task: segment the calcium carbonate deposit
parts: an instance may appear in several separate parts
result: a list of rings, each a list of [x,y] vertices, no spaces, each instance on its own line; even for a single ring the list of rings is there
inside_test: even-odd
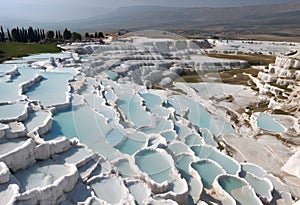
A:
[[[169,38],[155,38],[132,36],[117,40],[105,45],[89,44],[76,44],[62,47],[75,52],[65,52],[57,54],[40,54],[10,61],[0,65],[0,204],[186,204],[223,204],[228,205],[243,204],[292,204],[300,198],[299,153],[298,144],[299,128],[297,110],[293,110],[294,115],[278,115],[266,112],[239,112],[240,108],[245,108],[251,103],[258,103],[265,99],[269,92],[275,95],[268,101],[270,107],[288,106],[278,97],[281,91],[264,82],[291,85],[290,79],[298,79],[299,60],[295,57],[278,57],[275,64],[261,71],[258,77],[252,77],[260,91],[255,91],[248,87],[240,85],[219,84],[214,82],[198,83],[175,83],[182,73],[195,71],[201,73],[246,68],[249,64],[245,61],[209,58],[203,54],[209,42]],[[291,101],[289,105],[291,109],[298,105],[296,101]],[[282,90],[283,93],[294,95],[296,91]]]

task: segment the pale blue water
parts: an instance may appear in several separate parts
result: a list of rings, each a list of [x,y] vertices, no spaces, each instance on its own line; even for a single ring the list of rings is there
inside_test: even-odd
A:
[[[119,94],[118,97],[117,103],[120,109],[125,113],[126,119],[134,123],[135,127],[139,128],[147,126],[151,126],[151,123],[150,116],[141,105],[140,99],[138,95],[132,94],[134,95],[130,95],[127,93],[125,94]]]
[[[218,166],[210,160],[201,160],[197,162],[191,164],[192,168],[193,168],[198,172],[201,177],[202,182],[204,187],[208,189],[210,189],[212,188],[212,184],[216,177],[217,176],[220,174],[224,174],[224,171]]]
[[[265,130],[274,132],[283,133],[285,132],[285,128],[280,124],[274,121],[274,120],[271,115],[264,113],[259,113],[259,115],[257,119],[257,126],[262,129]]]
[[[114,164],[120,173],[122,177],[126,178],[127,177],[133,176],[135,174],[130,165],[128,161],[129,160],[120,160],[120,161]]]
[[[179,142],[174,142],[169,145],[168,147],[172,152],[176,154],[184,152],[188,152],[191,151],[189,147],[185,144],[181,142],[177,141]]]
[[[266,172],[267,171],[265,171],[261,168],[256,165],[252,164],[242,164],[241,166],[242,170],[253,174],[256,176],[261,178],[265,176]]]
[[[190,171],[189,169],[190,165],[193,161],[193,157],[192,155],[184,154],[185,153],[177,155],[176,155],[175,159],[175,163],[177,164],[179,171],[182,177],[187,181],[189,188],[189,193],[191,196],[196,198],[199,197],[202,192],[203,186],[201,180],[199,180],[193,176],[190,175]]]
[[[32,80],[41,73],[45,72],[44,71],[40,69],[26,68],[18,68],[18,70],[20,74],[21,75],[17,77],[16,80],[18,84],[21,84],[28,81]]]
[[[218,147],[218,144],[217,143],[214,139],[214,137],[212,133],[207,129],[202,129],[201,132],[203,137],[206,144],[216,147]]]
[[[17,117],[24,113],[27,103],[23,102],[19,102],[15,104],[1,105],[0,106],[0,119],[12,119]]]
[[[189,178],[190,180],[189,167],[190,163],[193,162],[193,157],[190,155],[182,154],[175,156],[175,161],[180,171],[180,172],[184,178],[188,180]]]
[[[7,73],[12,71],[15,70],[15,65],[7,64],[0,64],[0,77],[6,74]]]
[[[56,138],[59,136],[65,136],[70,139],[71,139],[78,136],[76,131],[73,119],[73,116],[72,109],[70,109],[65,111],[57,113],[53,118],[54,119],[53,122],[51,131],[43,138],[46,140],[51,140]]]
[[[164,107],[158,106],[155,107],[150,110],[152,113],[162,117],[167,117],[165,118],[169,117],[170,112]]]
[[[140,95],[143,99],[144,100],[147,107],[151,110],[157,106],[158,106],[162,105],[162,101],[163,102],[161,98],[159,96],[149,93],[143,93],[145,94],[140,94]]]
[[[114,117],[114,115],[113,108],[111,107],[106,106],[105,103],[106,102],[105,99],[95,94],[83,94],[84,98],[89,106],[93,107],[97,113],[104,115],[105,117],[109,119]]]
[[[192,135],[188,135],[185,139],[185,143],[190,146],[194,145],[198,145],[203,144],[202,137],[200,135],[196,134],[190,134]]]
[[[24,57],[22,59],[26,61],[40,61],[47,60],[52,57],[52,58],[57,59],[62,59],[69,58],[71,57],[71,53],[45,53],[41,54],[37,54]]]
[[[220,185],[227,193],[231,194],[231,192],[232,190],[242,188],[244,186],[246,186],[246,184],[240,179],[236,177],[225,175],[220,177],[219,176],[218,181]]]
[[[105,118],[99,115],[87,106],[73,106],[71,110],[64,112],[58,114],[54,116],[54,120],[57,121],[62,128],[62,133],[64,133],[66,137],[71,138],[78,136],[82,140],[87,142],[89,139],[89,145],[92,141],[105,140],[104,137],[107,133],[109,129],[105,124]]]
[[[125,141],[120,144],[121,145],[116,146],[117,149],[123,153],[125,153],[131,155],[138,151],[139,150],[148,143],[147,142],[146,136],[139,134],[130,134],[126,136]]]
[[[173,125],[172,121],[168,120],[164,119],[166,118],[162,118],[156,117],[158,118],[151,118],[152,119],[152,123],[147,126],[151,126],[150,127],[146,127],[139,129],[146,134],[154,133],[154,134],[163,132],[169,130],[173,130]],[[149,118],[150,119],[150,115]]]
[[[42,105],[47,106],[63,104],[67,101],[68,83],[68,81],[72,79],[74,74],[70,73],[54,73],[46,72],[42,74],[45,79],[41,82],[33,87],[27,92],[25,94],[32,100],[38,100],[40,101]]]
[[[21,88],[14,82],[16,81],[10,82],[6,82],[6,79],[4,78],[0,78],[0,103],[5,102],[14,102],[22,98],[21,97],[20,95],[19,97],[19,93]]]
[[[109,102],[112,101],[114,101],[115,97],[113,90],[109,89],[106,89],[104,93],[104,95],[105,99]]]
[[[118,74],[112,71],[108,70],[107,70],[103,72],[108,78],[114,81],[115,81],[119,78]]]
[[[176,95],[178,96],[173,96],[170,98],[168,98],[168,105],[173,107],[176,111],[178,114],[183,115],[187,112],[188,119],[194,124],[198,126],[200,128],[205,128],[209,130],[216,136],[218,136],[222,134],[231,133],[235,133],[234,129],[232,128],[230,124],[209,114],[202,106],[188,98],[184,96],[180,96]]]
[[[121,143],[122,143],[122,141],[125,137],[126,135],[120,127],[120,129],[116,128],[114,129],[113,129],[106,135],[106,139],[111,146],[116,146]]]
[[[173,131],[166,131],[168,132],[163,132],[161,135],[168,141],[173,141],[176,137],[176,133]]]
[[[26,82],[33,80],[38,74],[42,72],[42,70],[29,68],[19,67],[18,66],[18,70],[20,74],[12,79],[9,83],[5,77],[0,77],[0,102],[14,102],[20,99],[22,97],[18,94],[21,94],[21,87],[20,85],[24,84]]]
[[[73,104],[72,108],[66,111],[57,113],[54,117],[53,128],[49,134],[45,136],[45,139],[48,140],[54,139],[59,136],[65,136],[69,139],[76,137],[80,139],[80,142],[87,145],[96,152],[110,159],[114,159],[116,156],[116,152],[114,148],[108,143],[105,137],[111,129],[106,123],[106,119],[100,115],[87,105],[81,106],[74,106]]]
[[[195,146],[191,147],[197,157],[204,159],[210,159],[218,163],[228,174],[232,174],[235,175],[239,171],[240,167],[238,163],[236,162],[231,158],[223,154],[216,149],[215,149],[212,147],[207,146],[203,145],[199,145],[201,146]]]
[[[160,154],[157,152],[153,150],[143,150],[139,152],[135,155],[136,164],[140,169],[140,170],[147,173],[148,174],[150,178],[159,183],[161,183],[165,181],[170,181],[171,179],[171,175],[170,177],[171,171],[171,166],[167,160]]]
[[[190,130],[187,126],[183,125],[180,123],[176,121],[174,124],[174,129],[176,132],[179,138],[183,140],[185,137],[191,134],[192,134],[191,129]]]

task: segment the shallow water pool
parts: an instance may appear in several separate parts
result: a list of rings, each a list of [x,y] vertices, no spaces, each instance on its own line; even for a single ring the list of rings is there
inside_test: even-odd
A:
[[[261,129],[274,132],[283,133],[286,131],[285,127],[278,123],[274,120],[273,116],[265,113],[259,113],[257,120],[257,126]]]

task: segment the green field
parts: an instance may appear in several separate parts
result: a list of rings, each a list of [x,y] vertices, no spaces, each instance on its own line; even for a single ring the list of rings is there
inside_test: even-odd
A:
[[[58,48],[56,43],[45,44],[35,43],[17,43],[13,42],[11,43],[0,43],[0,63],[6,60],[8,60],[15,57],[20,57],[27,56],[31,54],[44,53],[54,53],[62,51],[60,50],[62,49]]]

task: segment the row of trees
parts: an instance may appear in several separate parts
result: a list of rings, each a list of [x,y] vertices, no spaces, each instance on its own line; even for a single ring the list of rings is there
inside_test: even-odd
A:
[[[85,38],[104,38],[105,37],[103,33],[104,32],[98,32],[100,33],[96,32],[93,34],[91,34],[87,32],[86,34],[85,32]]]
[[[6,34],[5,33],[2,26],[1,25],[0,32],[0,42],[4,42],[8,41],[13,42],[35,42],[54,41],[71,40],[75,41],[78,40],[82,40],[82,38],[81,34],[76,32],[72,32],[66,28],[61,35],[61,32],[57,30],[57,31],[50,30],[45,33],[45,31],[46,30],[37,28],[38,29],[34,29],[31,27],[27,28],[29,29],[19,28],[14,28],[10,31],[8,28]],[[85,38],[104,38],[104,34],[101,32],[95,32],[95,34],[93,34],[85,33]]]
[[[46,38],[45,33],[46,32],[42,29],[34,29],[31,27],[30,27],[27,29],[21,28],[21,29],[17,27],[18,28],[14,28],[10,31],[11,30],[7,29],[7,38],[4,32],[3,28],[1,25],[0,34],[0,42],[12,41],[19,42],[38,42],[45,39]]]

